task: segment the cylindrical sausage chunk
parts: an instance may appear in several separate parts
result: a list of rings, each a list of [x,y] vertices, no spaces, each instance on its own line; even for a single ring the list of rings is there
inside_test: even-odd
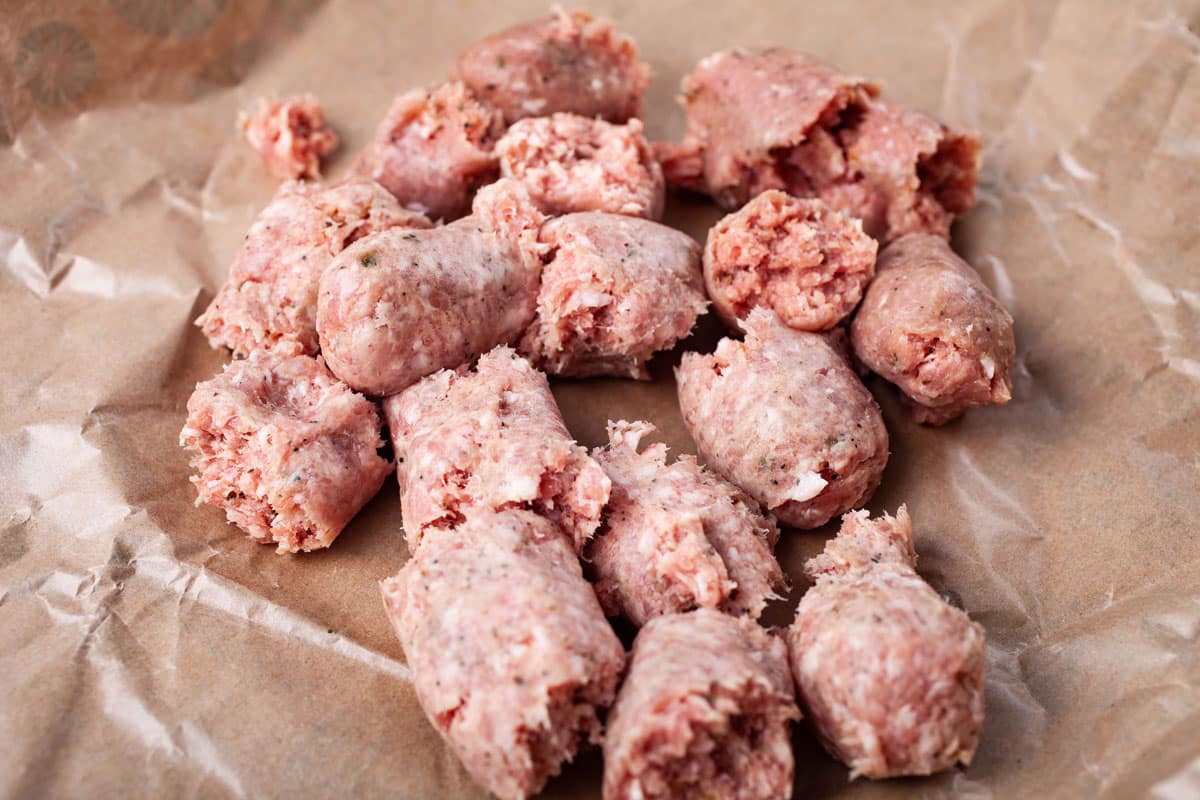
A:
[[[324,127],[324,114],[318,99],[311,94],[273,101],[260,99],[255,112],[239,114],[238,127],[247,142],[258,154],[263,163],[271,174],[281,179],[320,178],[320,160],[337,146],[338,138],[334,132]]]
[[[928,775],[972,760],[984,718],[985,643],[983,630],[961,611],[948,605],[916,572],[911,523],[903,505],[895,516],[870,520],[866,511],[846,514],[839,535],[827,544],[824,554],[809,561],[804,570],[816,583],[803,597],[788,636],[791,663],[802,705],[828,751],[852,768],[851,777],[883,778],[910,775]]]
[[[599,534],[588,546],[586,555],[600,602],[610,616],[623,615],[639,626],[656,616],[703,607],[757,618],[772,597],[787,584],[772,551],[780,535],[773,519],[762,514],[754,500],[697,464],[695,457],[684,455],[668,466],[666,445],[657,443],[638,453],[640,439],[655,429],[648,423],[622,421],[608,424],[609,445],[592,453],[612,481],[612,491]]]
[[[855,354],[867,367],[899,387],[911,401],[916,421],[937,426],[955,418],[972,406],[991,403],[1004,404],[1011,398],[1011,373],[1016,355],[1012,318],[968,263],[958,257],[944,240],[934,236],[913,234],[897,240],[880,252],[876,275],[852,324],[851,333]]]
[[[431,223],[421,215],[401,208],[390,194],[372,181],[352,179],[326,189],[314,184],[288,182],[283,184],[249,230],[228,274],[226,283],[196,322],[214,347],[227,346],[240,358],[263,348],[283,355],[300,354],[315,355],[320,351],[316,325],[316,301],[321,276],[337,254],[358,239],[391,228],[429,228]]]
[[[335,379],[317,360],[306,356],[280,357],[265,353],[228,364],[220,375],[198,384],[188,403],[188,420],[180,435],[180,444],[194,452],[190,465],[199,473],[190,478],[198,491],[198,500],[223,509],[228,520],[262,543],[276,542],[279,552],[311,551],[329,546],[349,521],[377,492],[392,466],[375,452],[382,446],[379,417],[373,404]]]
[[[601,725],[597,712],[612,702],[624,661],[624,650],[607,622],[567,540],[552,523],[530,512],[511,511],[473,515],[456,529],[429,529],[423,544],[397,575],[381,584],[386,609],[403,647],[422,709],[477,783],[504,800],[524,798],[534,793],[574,755],[581,744],[600,741]]]
[[[453,527],[478,509],[530,508],[557,523],[579,551],[596,530],[610,491],[610,482],[598,464],[571,438],[544,375],[508,348],[500,347],[481,357],[475,370],[441,371],[385,400],[384,408],[395,451],[404,525],[410,550],[416,550],[426,529]]]
[[[758,53],[736,50],[719,52],[703,59],[682,84],[689,129],[683,143],[662,145],[658,153],[668,182],[711,195],[724,208],[735,209],[766,189],[778,189],[800,197],[820,197],[835,208],[861,219],[867,234],[884,241],[915,230],[947,236],[952,219],[973,207],[980,143],[975,135],[951,131],[927,116],[877,100],[878,86],[863,79],[843,74],[809,56],[778,47]]]
[[[797,199],[775,190],[767,190],[736,212],[725,217],[709,232],[703,262],[706,287],[715,308],[722,320],[734,330],[753,307],[763,306],[774,311],[790,328],[813,331],[832,328],[853,310],[874,273],[877,243],[863,232],[861,222],[832,210],[819,199]]]
[[[610,20],[592,17],[585,12],[556,10],[552,17],[516,26],[472,44],[458,56],[451,77],[465,83],[484,101],[500,109],[509,124],[522,118],[566,112],[618,122],[640,116],[642,97],[651,80],[648,66],[638,60],[636,44],[627,36],[616,33]]]
[[[843,356],[820,334],[791,330],[770,312],[760,308],[752,311],[743,324],[747,332],[745,342],[723,339],[712,356],[686,352],[676,374],[683,419],[707,465],[754,497],[783,524],[810,530],[865,502],[878,486],[888,455],[888,436],[878,406]]]
[[[538,366],[551,374],[569,376],[613,375],[645,380],[649,377],[645,364],[655,352],[669,348],[686,335],[706,306],[700,264],[699,246],[688,235],[652,221],[598,212],[586,212],[553,219],[541,228],[540,239],[551,250],[541,278],[536,318],[522,338],[518,349]]]
[[[543,216],[532,206],[523,188],[514,181],[501,181],[483,189],[475,199],[473,216],[428,231],[392,230],[364,239],[340,254],[321,280],[317,320],[322,352],[331,370],[351,386],[370,395],[392,395],[438,369],[453,368],[499,344],[514,341],[533,319],[537,305],[542,246],[536,240]]]
[[[784,644],[749,619],[732,617],[705,608],[683,614],[670,614],[653,619],[639,632],[633,647],[630,668],[610,717],[604,744],[605,760],[603,794],[605,800],[673,800],[677,798],[712,798],[716,800],[782,800],[791,797],[794,764],[789,731],[789,721],[799,719]]]
[[[398,96],[378,128],[371,143],[359,154],[351,168],[351,173],[366,176],[380,183],[406,207],[424,213],[432,219],[455,219],[469,212],[473,195],[479,187],[497,179],[498,168],[493,148],[504,127],[500,115],[488,105],[481,103],[462,83],[452,82],[427,90],[419,89]]]
[[[556,215],[582,211],[600,211],[656,219],[661,217],[664,200],[664,182],[661,170],[644,136],[641,120],[631,119],[624,126],[571,114],[560,113],[549,117],[525,119],[514,124],[500,140],[496,148],[502,175],[520,180],[526,187],[535,203],[547,214]]]

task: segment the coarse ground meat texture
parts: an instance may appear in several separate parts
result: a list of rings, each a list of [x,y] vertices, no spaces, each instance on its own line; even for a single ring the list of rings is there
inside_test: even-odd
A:
[[[250,228],[228,274],[226,282],[197,322],[214,347],[226,346],[242,358],[257,350],[270,350],[283,355],[300,354],[315,355],[320,351],[315,318],[320,277],[338,253],[360,238],[391,228],[430,228],[430,222],[420,214],[402,209],[391,195],[374,182],[353,178],[325,189],[315,184],[291,181],[284,183]]]
[[[846,360],[823,335],[789,329],[772,313],[758,307],[745,319],[746,337],[743,342],[723,338],[712,356],[686,352],[676,372],[679,400],[685,423],[706,465],[740,487],[785,525],[806,529],[817,528],[835,516],[865,503],[879,484],[888,456],[888,435],[878,406]]]
[[[669,183],[711,195],[721,207],[734,210],[765,190],[776,189],[801,197],[820,197],[833,207],[862,220],[865,232],[884,242],[914,230],[947,236],[952,220],[974,206],[980,145],[976,135],[950,130],[928,116],[882,101],[875,83],[839,72],[807,55],[778,47],[758,53],[736,50],[718,52],[702,60],[682,84],[689,128],[682,143],[658,145],[657,153]]]
[[[863,232],[861,222],[831,209],[820,199],[798,199],[776,190],[768,190],[750,201],[746,206],[720,220],[708,234],[703,261],[705,284],[716,311],[727,325],[738,331],[740,321],[753,307],[762,306],[773,310],[791,328],[813,331],[833,328],[855,308],[874,273],[877,243]]]
[[[498,167],[493,148],[504,128],[503,121],[495,110],[480,101],[462,83],[452,82],[430,89],[418,89],[398,96],[377,129],[373,138],[351,166],[351,173],[371,178],[384,186],[403,206],[427,215],[432,219],[454,220],[470,212],[473,195],[479,187],[492,182],[498,177]]]
[[[635,119],[619,125],[571,114],[559,113],[549,117],[524,119],[514,124],[500,140],[496,148],[502,175],[520,180],[526,187],[535,203],[547,214],[558,215],[580,211],[602,211],[658,220],[662,216],[665,186],[661,170],[643,134],[642,121]]]
[[[519,25],[474,43],[460,54],[452,70],[452,78],[463,81],[485,102],[501,110],[509,124],[526,117],[547,116],[561,111],[620,123],[641,115],[642,97],[651,80],[649,67],[638,60],[638,52],[633,39],[615,32],[611,21],[578,11],[568,13],[559,9],[549,18]]]
[[[282,357],[259,353],[250,358],[229,363],[221,374],[197,385],[188,403],[188,418],[180,437],[181,445],[194,452],[191,460],[199,500],[224,510],[228,520],[262,543],[276,542],[279,552],[311,551],[329,546],[360,509],[376,494],[392,466],[376,453],[382,445],[379,416],[374,405],[335,379],[318,360],[305,356]]]
[[[342,253],[324,273],[319,291],[317,323],[323,355],[332,371],[355,389],[376,396],[394,395],[426,375],[445,368],[453,368],[500,344],[515,341],[534,319],[544,247],[536,238],[543,219],[518,182],[503,180],[484,188],[475,198],[473,215],[445,226],[423,231],[391,230],[363,239]]]
[[[324,114],[318,99],[309,94],[280,100],[260,98],[254,113],[239,113],[238,127],[247,142],[257,153],[271,174],[283,180],[320,177],[320,160],[338,145],[338,137],[334,132],[324,127]]]
[[[416,550],[426,529],[455,527],[476,510],[530,509],[554,521],[580,550],[595,531],[610,491],[610,481],[598,464],[571,438],[544,375],[507,347],[499,347],[481,357],[475,369],[443,370],[385,400],[384,407],[396,457],[404,526],[410,550]]]
[[[851,767],[851,777],[885,778],[933,773],[972,761],[984,719],[985,642],[983,629],[960,610],[949,605],[916,573],[911,522],[903,505],[894,518],[887,515],[871,521],[865,511],[845,515],[839,535],[828,543],[823,554],[809,561],[804,570],[816,583],[803,597],[788,636],[791,663],[802,706],[828,751]]]
[[[668,349],[688,334],[706,307],[698,244],[686,234],[652,221],[600,212],[585,212],[552,219],[541,228],[540,241],[549,249],[538,296],[536,317],[520,341],[519,350],[537,366],[553,375],[580,377],[608,375],[648,380],[646,362],[658,351]]]
[[[385,607],[402,645],[422,709],[476,782],[503,800],[524,798],[537,792],[583,744],[601,741],[600,712],[612,702],[626,654],[605,618],[568,542],[551,522],[528,511],[508,511],[472,516],[456,529],[430,528],[421,547],[396,576],[381,583]]]
[[[1005,404],[1011,397],[1011,374],[1016,356],[1012,317],[968,263],[957,256],[945,241],[936,236],[913,234],[898,239],[880,253],[876,277],[869,288],[850,328],[855,355],[870,369],[900,388],[909,400],[916,421],[938,426],[959,416],[970,407],[985,404]]]
[[[695,457],[684,455],[668,466],[666,445],[657,442],[638,452],[639,441],[655,429],[649,422],[608,422],[609,445],[592,453],[613,483],[601,530],[588,546],[585,559],[602,605],[610,616],[622,615],[639,626],[653,617],[703,607],[757,618],[777,591],[787,587],[784,575],[772,552],[780,534],[773,519],[761,513],[756,502],[736,488],[697,464]]]
[[[783,642],[747,618],[735,618],[706,608],[654,618],[640,631],[634,643],[629,671],[610,715],[604,743],[604,800],[782,800],[791,797],[794,766],[789,724],[801,716],[796,705]]]

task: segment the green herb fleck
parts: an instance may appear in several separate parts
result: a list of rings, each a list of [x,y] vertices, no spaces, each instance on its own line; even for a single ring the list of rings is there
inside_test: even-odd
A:
[[[373,267],[377,265],[376,253],[369,253],[360,258],[360,263],[363,267],[368,268]]]
[[[403,238],[409,241],[417,241],[419,237],[414,233],[410,232],[405,234]]]
[[[504,69],[506,65],[505,59],[503,55],[499,55],[496,59],[496,65],[498,69]]]

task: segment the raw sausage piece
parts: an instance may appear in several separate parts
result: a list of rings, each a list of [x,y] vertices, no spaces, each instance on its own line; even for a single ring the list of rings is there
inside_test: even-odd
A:
[[[754,197],[744,208],[721,219],[708,234],[703,263],[706,287],[715,309],[726,324],[737,331],[740,321],[756,306],[771,308],[790,328],[813,331],[832,328],[855,308],[874,273],[877,243],[863,232],[861,222],[832,210],[820,199],[796,199],[773,189]]]
[[[757,618],[787,582],[772,552],[780,534],[773,519],[762,514],[754,500],[697,464],[695,457],[682,455],[671,465],[666,464],[667,447],[659,442],[638,453],[639,441],[655,429],[649,422],[608,422],[609,445],[592,453],[613,483],[601,530],[587,548],[585,562],[590,563],[597,595],[609,616],[623,615],[639,626],[654,616],[704,607]]]
[[[571,760],[581,744],[601,741],[601,723],[596,712],[611,704],[624,663],[624,650],[607,622],[569,544],[553,524],[529,511],[474,514],[456,529],[430,528],[422,545],[396,576],[380,584],[386,609],[402,645],[422,709],[476,781],[503,800],[529,797]]]
[[[469,212],[473,195],[478,188],[495,180],[498,175],[498,166],[493,150],[495,142],[503,131],[503,121],[496,111],[478,100],[462,83],[452,82],[428,90],[418,89],[398,96],[377,129],[373,139],[351,165],[351,173],[368,177],[380,183],[406,207],[425,214],[432,219],[455,219]]]
[[[645,364],[655,352],[667,349],[687,335],[706,306],[698,245],[688,235],[652,221],[598,212],[586,212],[553,219],[543,226],[539,238],[551,250],[542,274],[536,318],[521,340],[519,351],[550,374],[576,377],[606,375],[649,379]]]
[[[352,179],[327,188],[300,182],[285,182],[248,231],[224,285],[197,322],[214,347],[228,346],[238,358],[263,348],[283,355],[300,354],[315,355],[320,351],[316,325],[316,305],[320,277],[336,255],[359,238],[390,228],[429,228],[431,223],[421,215],[401,208],[389,193],[371,181]]]
[[[501,346],[481,357],[474,372],[464,369],[436,373],[383,402],[396,456],[404,526],[410,550],[416,550],[426,529],[454,527],[479,509],[529,508],[554,521],[581,551],[600,523],[600,516],[610,492],[610,482],[598,464],[571,438],[544,375],[509,349]]]
[[[274,101],[260,98],[253,114],[239,113],[238,127],[248,144],[255,150],[270,173],[281,180],[320,177],[320,160],[338,145],[338,137],[334,132],[324,127],[324,113],[317,98],[310,94]]]
[[[451,76],[465,83],[485,102],[500,109],[509,124],[526,117],[568,112],[620,123],[640,115],[643,95],[650,82],[650,67],[639,61],[636,45],[630,37],[615,32],[611,20],[591,17],[587,12],[556,10],[552,17],[510,28],[473,44],[459,55]]]
[[[1016,355],[1012,318],[970,266],[956,255],[945,241],[935,236],[913,234],[900,238],[880,252],[875,281],[870,286],[850,329],[856,356],[872,370],[899,387],[911,401],[916,421],[937,426],[955,418],[972,406],[991,403],[1004,404],[1011,398],[1011,373]]]
[[[686,425],[707,465],[754,497],[783,524],[806,529],[817,528],[831,518],[866,502],[879,484],[888,457],[888,436],[877,404],[836,348],[821,334],[796,331],[785,326],[773,313],[756,307],[743,323],[747,333],[744,343],[723,338],[713,355],[686,353],[676,371],[679,400]]]
[[[984,717],[985,642],[983,629],[961,611],[948,605],[916,572],[911,523],[904,505],[894,518],[887,515],[872,521],[865,510],[845,515],[839,535],[827,544],[824,554],[809,561],[804,570],[816,583],[803,597],[788,636],[791,663],[802,705],[829,752],[852,768],[851,777],[881,778],[928,774],[972,761]]]
[[[514,341],[535,317],[544,246],[536,241],[543,218],[518,182],[503,180],[481,190],[475,199],[473,216],[428,231],[390,230],[360,241],[342,253],[325,272],[320,285],[317,321],[323,355],[332,371],[351,386],[370,395],[390,395],[443,368],[453,368],[499,344]]]
[[[514,124],[497,144],[501,175],[522,181],[536,204],[547,214],[556,215],[580,211],[602,211],[658,220],[663,213],[664,182],[661,170],[643,134],[642,122],[634,118],[622,125],[560,112],[549,117],[525,119]]]
[[[691,612],[657,617],[642,628],[634,642],[630,667],[609,719],[604,746],[605,759],[603,793],[605,800],[700,800],[783,800],[791,797],[794,764],[789,731],[789,721],[799,719],[784,643],[747,618],[735,618],[705,608]]]
[[[220,375],[198,384],[188,403],[188,418],[180,438],[181,445],[193,451],[191,466],[199,473],[190,478],[198,492],[198,500],[223,509],[228,520],[262,543],[276,542],[279,552],[309,551],[328,547],[359,510],[376,494],[392,466],[376,454],[381,445],[379,416],[373,404],[335,379],[317,360],[306,356],[281,357],[264,353],[228,364]]]
[[[702,60],[682,84],[689,129],[682,143],[659,145],[658,154],[668,182],[711,195],[724,209],[736,209],[766,189],[778,189],[800,197],[820,197],[833,207],[863,220],[864,231],[883,242],[908,232],[921,231],[947,236],[952,219],[973,207],[979,155],[979,137],[950,130],[929,117],[879,100],[875,83],[841,73],[807,55],[778,47],[757,54],[738,50],[718,52]]]

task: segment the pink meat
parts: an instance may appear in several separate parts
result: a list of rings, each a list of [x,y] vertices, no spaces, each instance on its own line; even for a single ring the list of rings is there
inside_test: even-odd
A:
[[[916,230],[947,236],[952,219],[973,207],[979,155],[978,136],[952,131],[925,115],[878,100],[878,86],[864,79],[843,74],[809,56],[777,47],[757,54],[738,50],[718,52],[704,59],[682,83],[689,130],[682,143],[660,145],[657,152],[669,183],[709,194],[724,208],[734,210],[765,190],[776,189],[801,197],[820,197],[831,206],[863,221],[864,231],[883,242]]]
[[[516,122],[500,140],[496,148],[502,175],[520,180],[543,211],[553,215],[582,211],[599,211],[657,219],[663,214],[664,182],[661,170],[643,134],[641,120],[631,119],[623,126],[572,114],[560,113],[549,117],[526,119]]]
[[[790,721],[799,719],[784,644],[749,619],[727,616],[706,608],[687,613],[662,615],[648,622],[635,639],[629,671],[609,718],[604,745],[605,762],[603,792],[605,800],[776,800],[791,797],[794,765],[789,728]]]
[[[317,360],[306,356],[281,357],[265,353],[228,364],[220,375],[198,384],[188,403],[188,418],[180,437],[181,445],[194,452],[191,461],[199,500],[224,510],[228,520],[262,543],[276,542],[279,552],[309,551],[328,547],[359,510],[376,494],[392,466],[376,454],[381,445],[380,421],[374,405],[335,379]]]
[[[669,348],[687,335],[706,306],[698,245],[687,235],[652,221],[598,212],[584,212],[553,219],[542,227],[540,239],[549,249],[537,302],[537,316],[519,343],[519,350],[539,367],[553,375],[576,376],[614,375],[644,380],[649,377],[645,364],[655,352]]]
[[[712,356],[686,352],[676,373],[680,406],[687,426],[706,465],[744,490],[785,525],[808,529],[818,527],[833,517],[866,502],[877,487],[888,458],[888,436],[877,404],[836,348],[821,335],[789,329],[773,313],[755,308],[743,323],[747,332],[745,342],[723,339]]]
[[[555,522],[580,551],[599,525],[601,512],[609,496],[610,482],[598,464],[571,438],[545,377],[508,348],[500,347],[481,357],[475,370],[441,371],[385,400],[384,407],[396,455],[404,525],[410,550],[416,550],[428,528],[453,528],[479,509],[496,511],[513,508],[531,509]]]
[[[395,577],[381,583],[385,607],[403,647],[422,709],[474,779],[502,800],[524,798],[537,792],[583,744],[601,740],[599,712],[612,702],[624,661],[624,649],[608,624],[570,546],[551,522],[527,511],[510,511],[499,514],[480,512],[455,529],[429,529],[422,546]]]
[[[602,605],[610,616],[623,615],[639,626],[653,617],[703,607],[758,618],[769,599],[786,586],[784,575],[772,552],[779,535],[774,519],[764,516],[751,498],[697,464],[693,456],[682,456],[668,466],[666,445],[655,444],[638,453],[640,440],[655,429],[648,423],[609,422],[609,445],[592,453],[612,482],[612,491],[599,535],[588,545],[586,557]]]
[[[613,22],[578,11],[568,13],[559,9],[549,18],[513,27],[473,44],[460,54],[453,68],[452,77],[465,83],[485,102],[501,110],[508,124],[523,118],[565,112],[617,122],[640,116],[642,97],[651,80],[648,66],[638,60],[637,47],[631,38],[614,32]]]
[[[334,132],[324,127],[324,113],[317,98],[310,94],[272,101],[260,98],[253,114],[241,113],[238,119],[238,127],[248,144],[256,151],[271,174],[283,180],[320,177],[320,160],[338,145],[338,137]]]
[[[804,595],[788,637],[791,663],[803,707],[829,752],[851,767],[851,777],[885,778],[908,775],[927,775],[972,761],[984,717],[985,642],[983,629],[961,611],[947,604],[915,571],[911,523],[903,505],[895,516],[870,520],[866,511],[847,514],[837,537],[828,544],[823,555],[809,561],[805,570],[817,584]]]
[[[372,396],[395,394],[429,374],[445,368],[453,368],[499,344],[515,341],[535,317],[543,247],[536,239],[543,219],[519,184],[504,180],[483,189],[475,199],[473,216],[428,231],[390,230],[361,240],[337,257],[321,279],[317,323],[323,355],[332,371],[351,386]]]
[[[214,347],[228,346],[238,358],[263,348],[285,355],[298,354],[316,355],[320,350],[316,326],[316,305],[320,277],[336,255],[359,238],[391,228],[429,228],[431,223],[422,215],[402,209],[391,195],[371,181],[351,179],[328,188],[302,182],[285,182],[248,231],[223,286],[204,313],[196,321]]]
[[[377,129],[373,139],[351,165],[351,173],[368,177],[380,183],[406,207],[425,214],[432,219],[455,219],[470,212],[473,195],[478,188],[497,179],[498,168],[493,148],[504,127],[500,115],[460,83],[452,82],[427,90],[418,89],[398,96]]]
[[[773,310],[789,327],[811,331],[831,329],[853,310],[874,273],[877,243],[863,232],[861,222],[832,210],[820,199],[797,199],[776,190],[767,190],[736,212],[725,217],[709,232],[703,260],[706,287],[715,309],[728,326],[735,329],[752,308],[762,306]]]
[[[1011,396],[1011,374],[1016,355],[1012,318],[970,266],[955,254],[945,241],[936,236],[913,234],[897,239],[880,253],[876,275],[851,326],[851,336],[856,355],[866,366],[900,388],[911,401],[916,421],[937,426],[951,420],[975,405],[1007,403]]]

